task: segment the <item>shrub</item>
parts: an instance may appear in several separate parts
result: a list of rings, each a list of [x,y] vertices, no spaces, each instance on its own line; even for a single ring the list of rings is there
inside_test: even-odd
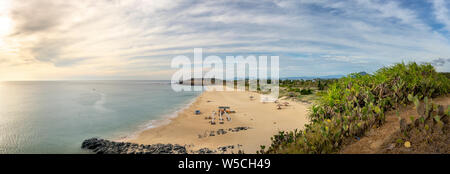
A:
[[[419,100],[449,93],[449,79],[435,71],[434,67],[429,64],[423,64],[419,65],[413,62],[408,64],[400,63],[390,67],[385,67],[380,69],[372,75],[366,74],[354,73],[340,79],[329,86],[326,94],[322,95],[318,103],[312,106],[309,116],[311,123],[305,126],[305,129],[301,132],[281,132],[271,138],[273,144],[263,153],[330,153],[337,152],[345,139],[364,135],[365,131],[374,126],[383,124],[385,120],[385,112],[409,103],[408,95],[417,96]]]
[[[308,88],[309,89],[304,89],[300,90],[300,94],[303,95],[308,95],[312,94],[312,90]]]

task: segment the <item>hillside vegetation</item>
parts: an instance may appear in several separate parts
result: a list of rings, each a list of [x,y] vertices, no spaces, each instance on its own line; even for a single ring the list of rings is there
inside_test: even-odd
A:
[[[271,146],[267,148],[262,146],[260,153],[307,153],[316,154],[337,152],[346,139],[363,136],[368,129],[382,125],[385,121],[385,112],[409,104],[408,96],[416,96],[419,101],[427,98],[431,98],[449,93],[450,87],[449,79],[445,75],[437,73],[431,64],[400,63],[389,67],[381,68],[372,75],[356,73],[340,79],[335,83],[328,85],[326,93],[322,95],[315,105],[310,108],[310,124],[306,125],[303,131],[280,132],[271,138],[272,142]]]
[[[414,103],[416,114],[411,114],[409,119],[405,118],[402,118],[399,123],[400,130],[393,134],[388,141],[384,142],[381,149],[376,153],[422,153],[426,154],[435,153],[450,153],[450,126],[449,122],[450,111],[447,104],[441,105],[436,103],[431,99],[425,98],[423,102],[419,101],[417,96],[415,97],[409,94],[408,99]]]

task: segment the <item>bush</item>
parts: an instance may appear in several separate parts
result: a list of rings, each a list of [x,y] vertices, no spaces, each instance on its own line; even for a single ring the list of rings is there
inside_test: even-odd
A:
[[[300,94],[303,95],[308,95],[312,94],[312,90],[308,88],[309,89],[304,89],[300,90]]]
[[[319,79],[317,87],[319,91],[320,89],[320,91],[324,90],[327,84],[326,83],[324,84],[321,83],[321,79],[320,81]]]
[[[384,112],[397,108],[401,105],[408,104],[408,95],[416,96],[420,99],[434,97],[449,93],[450,87],[449,79],[435,71],[434,67],[429,64],[425,64],[419,65],[413,62],[408,64],[400,63],[390,67],[386,67],[379,69],[374,75],[354,73],[342,78],[328,87],[327,93],[322,96],[317,104],[311,107],[310,118],[311,124],[305,125],[305,129],[301,132],[281,132],[277,135],[271,138],[272,144],[264,153],[330,153],[337,152],[345,139],[364,135],[365,131],[374,126],[383,124],[385,120]]]

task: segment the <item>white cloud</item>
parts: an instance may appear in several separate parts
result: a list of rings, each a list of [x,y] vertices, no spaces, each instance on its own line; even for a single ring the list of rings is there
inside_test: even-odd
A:
[[[434,14],[439,22],[440,22],[445,25],[445,29],[448,31],[450,31],[450,13],[447,7],[450,5],[448,3],[443,0],[434,0],[432,1],[433,5],[434,9],[435,9]]]
[[[101,0],[97,1],[83,0],[77,1],[37,0],[18,1],[4,0],[11,3],[6,9],[8,18],[14,25],[9,36],[0,36],[6,45],[0,46],[0,79],[63,79],[115,77],[122,78],[169,78],[173,70],[168,66],[172,57],[179,54],[192,55],[194,47],[202,47],[205,54],[229,55],[262,53],[280,56],[280,65],[288,68],[280,74],[288,76],[308,74],[348,73],[352,71],[373,70],[380,66],[404,60],[428,61],[450,55],[450,43],[448,37],[436,31],[420,18],[416,10],[403,7],[398,2],[365,1],[359,0],[337,1],[326,0],[224,1],[208,1],[202,2],[178,0],[153,1],[135,0]],[[439,20],[450,27],[445,6],[440,5],[434,12]],[[336,66],[333,71],[326,72],[325,67]],[[302,65],[314,63],[322,65],[306,67]],[[450,67],[442,66],[439,70],[450,71]],[[309,55],[307,60],[295,58]],[[435,5],[446,2],[435,0]],[[304,68],[295,70],[291,67]]]

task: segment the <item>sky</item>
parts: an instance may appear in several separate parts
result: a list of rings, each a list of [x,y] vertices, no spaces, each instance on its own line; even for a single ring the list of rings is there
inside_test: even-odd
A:
[[[382,67],[401,62],[415,61],[421,63],[432,63],[438,71],[450,72],[450,1],[444,0],[303,0],[258,0],[250,1],[219,0],[209,1],[179,0],[82,0],[72,1],[50,0],[0,0],[0,80],[130,80],[169,79],[177,69],[171,68],[171,59],[178,55],[192,56],[194,48],[202,48],[204,56],[213,55],[225,58],[225,56],[252,55],[280,56],[280,77],[338,75],[364,71],[371,73]]]

